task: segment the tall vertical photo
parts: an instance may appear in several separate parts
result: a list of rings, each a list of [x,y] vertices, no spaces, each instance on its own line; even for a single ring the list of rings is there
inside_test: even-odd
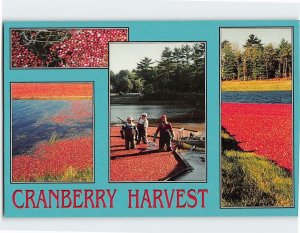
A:
[[[236,207],[294,207],[293,176],[294,172],[293,145],[293,27],[276,27],[262,28],[250,27],[246,28],[220,28],[220,59],[221,105],[221,208]]]
[[[182,182],[206,182],[206,58],[206,42],[128,42],[124,43],[112,42],[109,47],[110,115],[110,142],[109,177],[110,182],[163,182],[167,181]]]

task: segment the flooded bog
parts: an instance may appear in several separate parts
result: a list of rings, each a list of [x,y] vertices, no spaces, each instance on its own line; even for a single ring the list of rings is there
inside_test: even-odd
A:
[[[42,141],[55,141],[66,138],[71,138],[85,136],[91,136],[93,132],[93,107],[92,100],[12,100],[12,156],[21,155],[30,152],[36,144]]]

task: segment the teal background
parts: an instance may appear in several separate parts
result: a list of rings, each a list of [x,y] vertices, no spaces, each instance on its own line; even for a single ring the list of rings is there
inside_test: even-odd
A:
[[[105,216],[134,216],[138,217],[147,216],[284,216],[297,215],[298,209],[299,137],[299,21],[293,21],[137,21],[70,22],[8,22],[4,23],[4,133],[4,215],[8,217],[82,217]],[[207,41],[207,167],[207,183],[108,183],[108,169],[109,165],[108,144],[108,128],[109,124],[108,113],[108,69],[19,69],[14,70],[10,69],[10,47],[9,34],[10,28],[22,28],[24,27],[129,27],[129,41]],[[295,208],[243,208],[220,209],[220,173],[219,169],[220,139],[220,125],[219,74],[219,27],[247,27],[294,26],[294,77],[293,82],[294,90],[294,172]],[[56,82],[58,81],[93,81],[95,93],[95,183],[86,184],[10,184],[10,82]],[[114,209],[54,209],[17,209],[13,206],[11,197],[13,192],[18,189],[46,190],[67,189],[114,189],[118,189]],[[209,189],[206,198],[206,208],[184,209],[169,208],[146,209],[127,209],[127,193],[129,189],[138,189],[142,191],[146,189]]]

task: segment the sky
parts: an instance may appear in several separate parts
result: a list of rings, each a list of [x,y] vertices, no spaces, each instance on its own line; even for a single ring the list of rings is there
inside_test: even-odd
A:
[[[117,73],[121,70],[129,70],[136,69],[137,65],[143,58],[148,57],[155,61],[160,60],[161,54],[165,47],[170,47],[168,48],[173,49],[176,47],[181,47],[182,45],[189,44],[192,46],[195,42],[179,42],[181,43],[175,42],[132,42],[128,43],[110,43],[109,48],[109,66],[111,71]]]
[[[221,41],[227,40],[234,44],[234,45],[238,45],[239,48],[242,48],[251,33],[252,34],[256,35],[259,39],[261,39],[263,44],[265,45],[271,43],[276,46],[280,43],[282,39],[284,39],[290,42],[292,37],[292,32],[291,28],[259,28],[261,29],[255,28],[225,28],[221,29]]]

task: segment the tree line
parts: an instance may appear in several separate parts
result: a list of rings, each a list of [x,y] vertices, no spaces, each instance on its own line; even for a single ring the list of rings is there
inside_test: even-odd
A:
[[[158,100],[165,99],[165,100],[172,99],[180,93],[186,93],[192,96],[195,93],[204,93],[205,89],[205,43],[194,43],[193,45],[187,44],[171,49],[167,47],[164,48],[158,61],[154,61],[147,56],[137,63],[136,69],[130,70],[122,70],[116,74],[110,71],[110,88],[112,93],[129,93],[141,93],[145,98]]]
[[[292,45],[286,39],[282,39],[279,45],[276,47],[271,43],[264,45],[261,40],[253,34],[250,34],[242,49],[238,48],[230,42],[226,40],[222,41],[221,46],[221,76],[222,80],[241,80],[239,81],[256,80],[279,78],[292,78]]]

